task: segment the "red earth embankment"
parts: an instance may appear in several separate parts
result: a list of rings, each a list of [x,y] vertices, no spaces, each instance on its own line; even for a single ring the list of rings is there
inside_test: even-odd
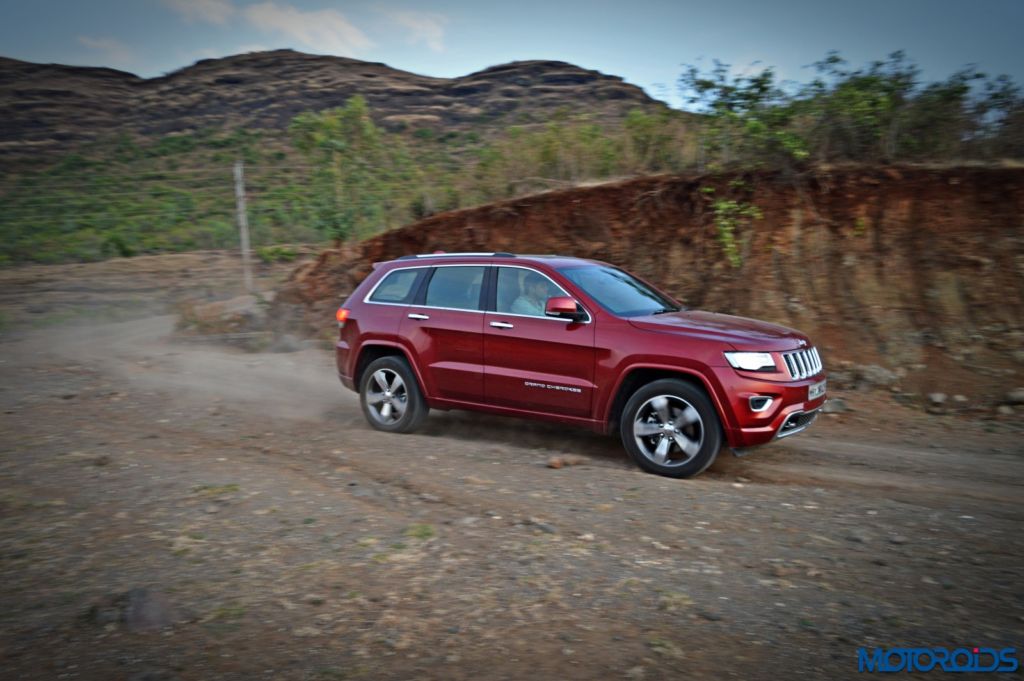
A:
[[[828,365],[879,365],[895,372],[904,391],[960,393],[992,403],[1024,379],[1024,168],[852,168],[791,177],[776,173],[700,176],[658,176],[547,193],[436,215],[360,243],[323,252],[315,262],[297,269],[278,301],[303,304],[307,323],[329,325],[333,309],[370,270],[372,262],[436,250],[559,253],[607,261],[628,268],[665,289],[689,306],[765,319],[802,329],[816,340]],[[735,229],[741,264],[733,266],[719,241],[715,204],[723,199],[758,207],[763,217]]]

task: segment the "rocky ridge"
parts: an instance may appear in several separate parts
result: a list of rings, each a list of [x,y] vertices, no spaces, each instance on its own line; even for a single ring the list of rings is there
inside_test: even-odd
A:
[[[385,64],[338,57],[305,54],[289,50],[274,50],[205,60],[161,77],[147,79],[112,69],[29,63],[0,56],[0,155],[13,156],[63,151],[70,145],[124,133],[163,135],[230,126],[283,130],[297,113],[340,106],[357,93],[367,98],[378,123],[390,128],[481,129],[546,120],[564,106],[600,117],[620,117],[631,108],[664,106],[621,78],[557,61],[516,61],[455,78],[436,78],[394,69]]]

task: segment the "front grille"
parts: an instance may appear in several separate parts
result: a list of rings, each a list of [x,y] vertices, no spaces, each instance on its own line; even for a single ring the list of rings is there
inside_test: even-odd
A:
[[[810,377],[819,373],[822,369],[822,363],[816,348],[808,348],[810,349],[781,353],[788,371],[792,378],[798,380]]]

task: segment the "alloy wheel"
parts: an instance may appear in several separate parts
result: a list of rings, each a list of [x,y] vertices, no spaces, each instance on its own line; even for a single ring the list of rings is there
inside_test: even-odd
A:
[[[408,392],[404,381],[398,373],[391,369],[383,368],[374,372],[371,377],[370,383],[367,387],[365,399],[369,414],[379,423],[383,425],[392,425],[398,422],[405,414],[408,404]]]
[[[664,394],[653,397],[644,402],[637,411],[633,424],[633,435],[640,452],[648,459],[659,466],[674,467],[681,466],[691,461],[702,448],[704,440],[704,425],[699,413],[689,402],[675,395]]]

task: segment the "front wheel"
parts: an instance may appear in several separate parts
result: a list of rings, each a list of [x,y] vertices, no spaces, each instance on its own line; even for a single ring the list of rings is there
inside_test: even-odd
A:
[[[675,478],[692,477],[704,471],[715,459],[721,447],[722,439],[721,425],[713,406],[704,391],[679,379],[661,379],[650,383],[637,390],[628,401],[621,416],[620,431],[624,447],[637,464],[648,472]]]
[[[381,431],[403,433],[415,430],[427,415],[429,410],[418,387],[415,376],[404,358],[393,356],[386,356],[373,361],[364,371],[360,385],[360,401],[365,417],[372,427]]]

